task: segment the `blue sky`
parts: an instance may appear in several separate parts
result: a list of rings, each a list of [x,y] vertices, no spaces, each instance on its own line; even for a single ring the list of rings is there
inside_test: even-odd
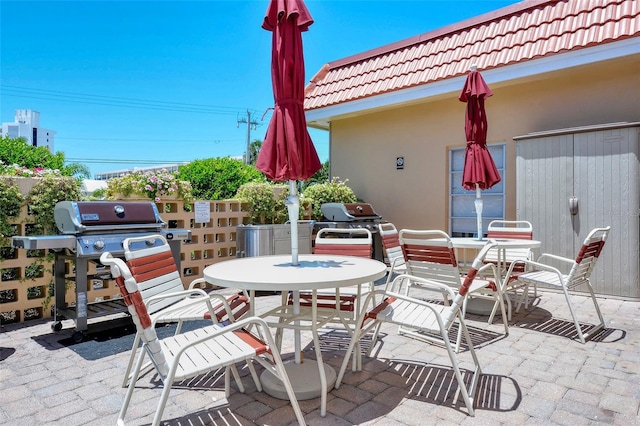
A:
[[[270,70],[270,33],[261,27],[268,0],[206,1],[10,1],[0,0],[0,122],[13,122],[15,109],[29,109],[40,111],[40,126],[55,131],[55,151],[63,151],[68,160],[85,163],[93,174],[112,170],[222,156],[242,156],[246,148],[247,126],[237,122],[250,112],[259,125],[251,133],[251,140],[264,138],[270,114],[263,115],[273,104]],[[423,33],[513,4],[518,1],[443,0],[386,1],[379,0],[305,0],[315,22],[303,36],[307,81],[326,63]],[[328,132],[309,130],[322,161],[328,159]]]

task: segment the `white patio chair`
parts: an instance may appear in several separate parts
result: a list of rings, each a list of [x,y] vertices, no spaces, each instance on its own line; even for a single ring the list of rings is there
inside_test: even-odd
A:
[[[530,222],[522,220],[515,221],[499,220],[489,222],[487,239],[510,239],[533,240],[533,228]],[[533,260],[533,251],[528,248],[516,248],[500,249],[496,248],[487,253],[485,260],[486,264],[490,262],[499,265],[499,271],[504,274],[514,261],[519,260]],[[506,296],[508,321],[512,319],[512,304],[508,294],[512,292],[518,307],[524,301],[526,310],[528,303],[528,299],[524,300],[524,294],[518,295],[519,291],[524,287],[514,280],[503,280],[503,287],[502,292]],[[519,264],[515,267],[514,272],[524,272],[524,264]],[[499,306],[496,303],[491,314],[494,316]],[[537,298],[537,286],[534,285],[534,298]]]
[[[123,245],[126,262],[138,284],[140,293],[154,325],[158,323],[176,323],[176,334],[180,333],[184,321],[209,320],[215,323],[226,324],[241,318],[250,308],[247,294],[226,297],[215,293],[208,294],[199,286],[208,285],[204,279],[198,279],[191,282],[189,289],[185,290],[169,246],[165,238],[160,235],[147,235],[125,239]],[[124,377],[122,386],[127,387],[141,337],[137,331],[132,347],[131,353]],[[163,244],[153,247],[146,246],[146,241],[160,240]]]
[[[445,283],[405,274],[398,276],[382,290],[375,290],[367,296],[364,306],[369,306],[369,300],[377,296],[382,301],[371,310],[363,309],[358,316],[357,323],[361,325],[354,333],[338,375],[335,387],[337,390],[342,382],[352,351],[356,356],[355,361],[357,370],[363,368],[359,348],[359,340],[373,329],[372,346],[377,342],[381,323],[390,323],[420,333],[420,340],[441,345],[447,350],[458,386],[469,415],[474,416],[474,398],[478,382],[482,372],[473,344],[464,320],[464,315],[461,309],[477,275],[479,270],[485,267],[482,262],[484,256],[493,245],[489,243],[480,252],[474,261],[468,274],[455,293],[452,287]],[[449,330],[457,319],[460,332],[464,337],[474,364],[473,377],[468,388],[458,365],[456,350],[450,341]],[[409,296],[413,286],[441,293],[452,302],[450,306],[444,304],[431,302]]]
[[[398,231],[394,224],[390,223],[380,223],[378,226],[378,231],[381,238],[383,250],[385,255],[384,258],[389,267],[387,278],[387,284],[392,279],[394,274],[401,274],[406,272],[405,258],[400,244]]]
[[[436,282],[444,284],[455,290],[459,289],[468,275],[461,274],[456,257],[455,250],[449,237],[445,232],[437,230],[414,230],[404,229],[399,232],[400,243],[406,258],[406,264],[407,274],[426,279],[431,282]],[[470,283],[469,293],[471,297],[490,300],[500,306],[505,331],[508,335],[508,322],[504,304],[504,298],[502,294],[500,277],[495,264],[487,263],[479,269],[482,275],[486,275],[489,270],[493,276],[491,280],[485,278],[475,277]],[[398,332],[419,338],[420,334],[402,325]],[[459,330],[455,351],[459,351],[462,330]],[[464,316],[466,314],[467,304],[467,299],[465,298],[461,308]],[[481,250],[483,262],[488,250]],[[494,316],[490,314],[488,322],[493,323]],[[447,302],[446,294],[444,295]]]
[[[341,228],[323,228],[318,231],[315,239],[314,254],[321,254],[355,256],[367,258],[371,258],[373,246],[371,232],[364,228],[355,228],[351,229]],[[348,329],[353,328],[363,290],[360,285],[353,287],[341,287],[339,292],[323,290],[317,292],[317,309],[335,309],[338,313],[338,317],[329,322],[342,324]],[[300,306],[312,307],[312,291],[300,291]],[[372,283],[362,283],[368,286],[365,291],[372,290]],[[289,296],[289,304],[293,303],[291,294]]]
[[[246,318],[225,326],[214,324],[162,339],[158,339],[153,322],[141,294],[139,284],[130,268],[121,259],[113,258],[109,252],[102,254],[100,261],[111,268],[111,272],[128,308],[142,341],[142,353],[137,359],[118,419],[118,425],[124,424],[124,419],[143,364],[145,355],[149,357],[163,383],[163,388],[152,424],[159,425],[172,385],[176,382],[220,369],[225,368],[225,396],[230,397],[230,370],[234,375],[240,392],[244,392],[244,388],[239,380],[235,364],[245,360],[249,366],[252,360],[256,360],[282,381],[290,400],[298,422],[304,426],[305,421],[278,351],[265,321],[258,317]],[[250,327],[255,327],[260,333],[260,338],[246,330]],[[261,383],[256,381],[257,390],[262,391]]]
[[[604,245],[606,239],[610,230],[610,226],[603,228],[595,228],[586,237],[575,259],[571,259],[551,254],[544,253],[535,261],[524,260],[516,261],[512,264],[507,273],[507,278],[515,281],[524,286],[524,297],[526,297],[530,285],[543,285],[562,290],[568,305],[580,342],[584,344],[586,340],[591,337],[598,331],[604,327],[604,319],[601,312],[590,281],[591,274]],[[572,302],[569,292],[579,286],[586,286],[594,306],[599,322],[589,333],[584,334],[578,320],[576,310]],[[530,268],[526,272],[514,273],[519,264]],[[570,272],[565,274],[562,270]]]

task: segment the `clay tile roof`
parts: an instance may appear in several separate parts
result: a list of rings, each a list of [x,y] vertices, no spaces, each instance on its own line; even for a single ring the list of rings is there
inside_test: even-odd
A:
[[[427,33],[327,64],[312,79],[306,89],[305,109],[310,110],[409,88],[467,74],[471,65],[477,65],[479,70],[487,70],[543,57],[640,36],[640,0],[527,0],[514,5]]]

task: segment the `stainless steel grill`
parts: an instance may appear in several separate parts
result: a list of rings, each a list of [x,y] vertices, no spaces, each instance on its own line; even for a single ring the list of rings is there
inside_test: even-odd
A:
[[[384,222],[381,216],[376,213],[371,204],[365,203],[323,203],[321,208],[325,221],[315,222],[314,227],[317,230],[328,227],[337,228],[366,228],[371,232],[373,241],[373,249],[372,258],[383,261],[384,257],[381,238],[378,229],[378,224]]]
[[[123,256],[124,252],[122,243],[126,238],[148,234],[161,234],[168,240],[176,263],[180,266],[180,242],[190,240],[191,231],[182,229],[168,229],[166,223],[161,219],[155,203],[151,202],[71,201],[61,201],[54,207],[54,217],[60,235],[38,236],[12,236],[12,247],[33,250],[51,250],[55,253],[54,270],[54,286],[55,300],[53,329],[57,330],[61,329],[61,320],[67,318],[75,318],[76,326],[75,340],[83,339],[83,331],[88,330],[88,318],[126,312],[126,307],[121,299],[114,299],[91,303],[87,301],[88,281],[94,278],[106,279],[111,277],[109,271],[99,263],[100,254],[110,252],[115,256]],[[75,263],[75,289],[76,301],[75,305],[67,305],[65,298],[65,263],[68,259]],[[154,238],[140,243],[140,247],[148,247],[161,243]],[[97,274],[89,277],[88,268],[89,261],[96,263]]]
[[[371,204],[365,203],[325,203],[321,205],[321,210],[325,219],[328,221],[341,222],[358,222],[365,223],[372,222],[377,223],[381,220],[381,216],[376,213]]]

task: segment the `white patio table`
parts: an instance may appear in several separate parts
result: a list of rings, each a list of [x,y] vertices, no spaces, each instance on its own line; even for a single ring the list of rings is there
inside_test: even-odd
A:
[[[517,239],[502,239],[491,239],[497,243],[497,247],[499,260],[497,267],[501,276],[505,273],[508,266],[506,268],[505,257],[505,250],[508,249],[524,248],[533,249],[541,247],[541,242],[537,240]],[[451,240],[455,249],[470,249],[479,250],[483,248],[489,240],[486,238],[479,240],[474,238],[460,237],[452,237]],[[467,262],[466,261],[463,256],[463,262]]]
[[[276,255],[239,258],[221,262],[206,267],[203,272],[206,281],[219,286],[246,290],[250,292],[252,310],[255,305],[255,291],[272,291],[293,292],[294,305],[290,307],[292,311],[285,321],[269,325],[288,327],[294,329],[294,338],[295,356],[293,361],[284,362],[297,398],[303,400],[321,396],[321,416],[326,416],[326,405],[327,391],[333,387],[336,379],[336,372],[332,367],[323,363],[316,329],[323,324],[317,320],[318,310],[314,299],[311,315],[310,328],[313,334],[317,361],[311,360],[302,360],[299,323],[296,315],[308,322],[309,318],[308,312],[300,312],[299,290],[312,290],[315,294],[318,289],[331,289],[368,283],[383,277],[386,272],[386,265],[376,260],[349,256],[325,255],[299,255],[299,265],[293,267],[291,255]],[[260,379],[265,391],[271,396],[283,399],[288,399],[282,383],[276,378],[265,370]]]

